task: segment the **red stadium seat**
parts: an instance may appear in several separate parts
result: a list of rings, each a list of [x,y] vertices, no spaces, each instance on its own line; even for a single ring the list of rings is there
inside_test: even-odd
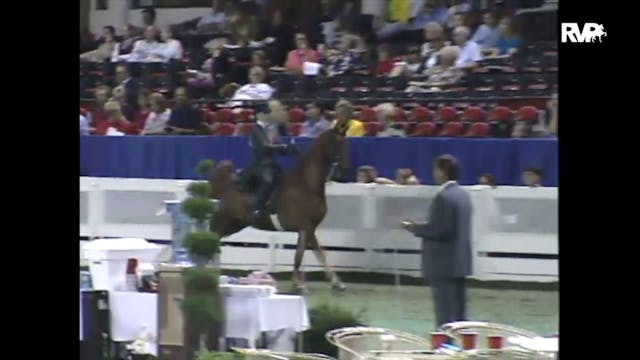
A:
[[[375,110],[370,107],[366,106],[365,106],[361,108],[360,113],[360,120],[365,123],[370,122],[377,121],[377,116]]]
[[[215,132],[215,135],[230,136],[234,134],[236,129],[235,125],[231,123],[220,123],[218,127]]]
[[[474,122],[470,127],[465,136],[470,137],[486,137],[489,135],[490,131],[490,127],[488,123],[484,122]]]
[[[215,112],[213,112],[207,109],[202,109],[202,118],[206,123],[211,124],[215,122],[216,120],[216,116]]]
[[[433,136],[436,130],[436,125],[432,122],[421,122],[423,123],[418,123],[412,134],[412,136]]]
[[[365,131],[366,132],[366,136],[376,136],[378,132],[382,129],[383,125],[379,122],[374,121],[372,122],[368,122],[364,123]]]
[[[255,123],[239,123],[236,127],[238,131],[237,135],[242,136],[250,136],[253,131],[256,125]],[[225,125],[227,124],[222,124]]]
[[[482,122],[486,120],[486,114],[485,110],[480,107],[476,106],[472,106],[468,108],[467,108],[463,114],[462,117],[464,121],[477,122]]]
[[[239,122],[254,122],[255,120],[255,110],[253,109],[242,109],[236,116],[236,121]]]
[[[292,123],[300,123],[304,122],[305,118],[305,113],[302,109],[298,108],[293,108],[288,111],[289,117],[289,121]]]
[[[497,106],[490,111],[489,120],[492,121],[504,122],[511,121],[512,119],[513,114],[512,110],[507,107],[503,106]]]
[[[439,136],[450,137],[456,137],[461,136],[463,131],[463,127],[461,122],[454,121],[450,121],[445,124],[440,133]]]
[[[216,112],[216,121],[219,122],[226,123],[230,123],[234,122],[235,116],[235,115],[231,109],[221,109]]]
[[[399,107],[395,107],[395,111],[393,119],[396,122],[406,122],[407,120],[407,115],[404,109],[403,109]]]
[[[449,122],[456,121],[458,116],[458,112],[455,108],[451,107],[442,107],[438,112],[437,116],[438,120],[446,122]]]
[[[301,132],[303,125],[302,123],[291,123],[290,126],[290,131],[289,131],[291,136],[299,136],[299,135]]]
[[[432,121],[433,119],[433,112],[427,108],[425,107],[419,106],[411,110],[411,114],[413,118],[413,121],[420,122],[425,122]]]
[[[524,106],[520,108],[519,108],[516,115],[516,120],[520,121],[524,121],[530,123],[534,123],[538,121],[539,110],[536,107],[532,106]]]

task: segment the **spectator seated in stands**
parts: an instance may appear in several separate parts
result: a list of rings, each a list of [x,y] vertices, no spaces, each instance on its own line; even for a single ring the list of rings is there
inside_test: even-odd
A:
[[[229,30],[236,45],[241,46],[247,46],[253,41],[257,40],[259,33],[258,23],[256,17],[251,14],[249,9],[244,6],[239,6],[230,19]]]
[[[270,54],[274,64],[280,65],[285,63],[287,56],[287,52],[294,47],[294,42],[291,36],[294,31],[293,27],[283,20],[283,15],[281,9],[275,9],[272,15],[269,23],[265,25],[260,36],[264,39],[263,42],[270,43]]]
[[[105,105],[106,119],[99,122],[96,127],[95,133],[98,135],[121,135],[128,134],[135,135],[137,131],[126,118],[122,112],[120,104],[114,100],[110,100]]]
[[[425,27],[424,34],[426,41],[422,46],[420,54],[424,61],[421,66],[418,72],[421,73],[430,68],[434,67],[437,63],[438,54],[440,50],[446,46],[450,45],[450,41],[447,41],[443,27],[438,23],[433,22],[427,24]]]
[[[92,130],[90,126],[89,121],[86,117],[81,114],[80,115],[80,135],[90,135],[91,131]]]
[[[522,176],[522,180],[525,185],[529,187],[541,187],[542,185],[543,173],[542,169],[535,167],[528,167],[523,171]]]
[[[355,72],[363,62],[362,56],[368,50],[362,37],[348,31],[342,36],[337,48],[331,48],[326,51],[324,63],[326,68],[327,76],[333,76],[346,74]]]
[[[405,137],[406,135],[404,129],[394,127],[394,120],[397,108],[391,103],[383,103],[378,105],[374,109],[378,121],[382,124],[383,128],[377,132],[376,137]]]
[[[133,32],[137,35],[143,35],[148,27],[155,27],[156,16],[156,12],[154,8],[146,8],[141,11],[143,25],[139,27],[138,26],[130,25]]]
[[[122,42],[116,46],[112,57],[112,61],[121,60],[126,60],[132,51],[134,47],[136,42],[142,39],[136,32],[135,27],[129,23],[124,29],[124,38]]]
[[[117,86],[112,90],[113,96],[111,100],[117,101],[120,106],[122,112],[127,119],[133,119],[135,115],[135,106],[130,106],[128,100],[126,96],[126,89],[122,86]],[[137,102],[133,104],[137,106]]]
[[[172,30],[168,27],[162,28],[161,36],[162,42],[158,48],[157,56],[159,60],[166,62],[173,60],[182,60],[183,54],[183,49],[182,45],[180,41],[173,38]]]
[[[549,101],[547,101],[547,108],[549,112],[550,121],[548,127],[548,133],[553,135],[557,134],[558,118],[558,97],[557,93],[554,93]]]
[[[407,168],[401,168],[396,171],[396,179],[395,183],[398,185],[420,185],[420,181],[419,180],[414,174],[412,170]]]
[[[398,61],[394,63],[394,67],[389,75],[391,77],[407,76],[408,77],[417,75],[421,74],[419,72],[423,67],[423,62],[420,56],[420,50],[416,47],[409,49],[409,53],[404,58],[402,61]]]
[[[494,55],[510,55],[515,53],[519,49],[523,42],[516,28],[516,25],[512,18],[508,17],[504,17],[500,22],[499,28],[500,30],[500,35],[497,42],[496,47],[494,51]]]
[[[456,46],[447,46],[439,52],[439,65],[427,70],[428,79],[425,81],[411,81],[408,88],[404,91],[409,92],[417,92],[440,91],[457,83],[464,75],[464,71],[460,68],[456,66],[460,56],[460,48]]]
[[[309,43],[305,34],[300,33],[296,33],[294,39],[295,39],[296,49],[289,52],[284,67],[289,71],[296,73],[302,73],[303,64],[306,62],[319,63],[321,58],[320,53],[310,47]]]
[[[469,1],[465,0],[454,0],[449,2],[453,4],[447,9],[447,18],[445,22],[448,29],[454,29],[459,26],[464,26],[464,18],[471,10],[471,5]]]
[[[470,29],[465,26],[460,26],[454,30],[453,35],[454,42],[460,49],[460,53],[456,62],[455,66],[464,69],[472,69],[476,67],[478,61],[482,60],[482,56],[480,46],[476,43],[469,40],[470,34]]]
[[[149,101],[151,109],[151,112],[148,117],[140,134],[141,135],[162,135],[167,133],[166,130],[172,111],[167,106],[165,97],[159,93],[152,93],[149,97]]]
[[[497,186],[496,180],[494,175],[490,173],[484,173],[479,177],[478,181],[479,185],[484,185],[489,186],[492,188],[496,188]]]
[[[135,110],[135,106],[137,105],[137,97],[140,90],[140,86],[139,83],[133,80],[126,65],[122,64],[116,66],[115,73],[115,87],[122,87],[124,90],[124,104],[128,105],[127,111],[131,110],[131,111]],[[128,114],[128,116],[133,116],[133,114]]]
[[[379,177],[376,168],[372,166],[367,165],[363,165],[358,168],[357,175],[357,183],[367,184],[371,184],[392,185],[396,183],[394,181],[383,177]]]
[[[132,62],[156,62],[163,61],[163,58],[159,55],[162,51],[163,45],[157,41],[157,32],[156,27],[150,26],[145,29],[144,39],[136,41],[134,47],[128,60]]]
[[[106,120],[107,120],[107,115],[104,106],[108,101],[111,97],[111,89],[105,85],[101,85],[96,88],[94,94],[95,99],[93,109],[91,113],[89,113],[89,117],[88,119],[91,127],[94,128],[98,125],[97,124]]]
[[[232,97],[232,100],[268,100],[272,97],[274,90],[269,84],[265,83],[266,74],[263,68],[254,65],[249,72],[249,83],[239,88]]]
[[[382,44],[378,46],[377,53],[377,62],[372,72],[374,76],[382,76],[389,75],[394,67],[394,63],[398,60],[394,58],[390,44]]]
[[[213,0],[212,3],[211,9],[208,14],[197,19],[196,27],[196,31],[202,34],[223,32],[227,30],[229,19],[227,12],[227,5],[225,0]]]
[[[490,50],[496,48],[501,34],[496,17],[492,12],[485,12],[483,16],[483,24],[480,25],[474,34],[471,40],[481,46],[481,50]]]
[[[354,113],[353,106],[349,101],[343,99],[337,102],[335,106],[335,112],[336,120],[333,122],[334,126],[336,122],[341,121],[341,122],[345,121],[349,123],[349,127],[346,133],[346,136],[351,137],[357,137],[364,136],[366,132],[363,123],[353,118]]]
[[[113,55],[117,48],[118,44],[115,38],[115,28],[112,26],[105,26],[103,29],[103,33],[102,37],[101,42],[97,49],[80,54],[80,59],[85,61],[98,62],[103,62],[111,59]]]
[[[132,123],[134,127],[140,131],[144,128],[146,122],[149,115],[151,111],[149,103],[149,90],[143,89],[138,93],[137,104],[137,109],[134,113],[134,115],[132,118]]]
[[[306,107],[306,119],[302,126],[302,129],[299,136],[304,137],[309,137],[314,138],[331,128],[331,123],[324,117],[322,109],[317,103],[309,103]]]
[[[170,115],[168,123],[167,122],[168,131],[173,134],[192,134],[201,130],[206,123],[203,124],[202,112],[191,104],[186,87],[180,87],[175,90],[174,98],[175,105]]]
[[[446,8],[441,5],[439,0],[425,0],[420,10],[413,16],[413,20],[408,23],[397,22],[384,25],[377,33],[379,38],[385,39],[404,31],[412,31],[424,29],[427,23],[433,22],[441,24],[445,23],[448,15]],[[420,2],[416,2],[417,5]]]

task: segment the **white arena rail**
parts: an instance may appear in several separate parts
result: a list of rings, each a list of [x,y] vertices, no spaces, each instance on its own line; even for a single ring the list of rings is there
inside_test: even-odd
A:
[[[327,250],[329,261],[340,271],[369,271],[420,276],[420,240],[399,229],[397,223],[406,218],[425,218],[432,198],[437,190],[437,186],[400,186],[332,183],[327,186],[329,212],[318,232],[319,240]],[[486,280],[499,280],[549,282],[558,281],[558,235],[557,188],[500,187],[496,189],[481,187],[468,187],[472,195],[474,210],[473,238],[474,248],[474,278]],[[80,238],[111,237],[137,237],[160,241],[170,240],[171,226],[169,215],[163,212],[163,200],[184,199],[186,180],[104,178],[81,177],[80,198]],[[270,271],[291,271],[296,237],[295,233],[264,232],[249,228],[223,240],[222,261],[224,268],[259,269]],[[304,259],[305,271],[322,270],[310,251]]]

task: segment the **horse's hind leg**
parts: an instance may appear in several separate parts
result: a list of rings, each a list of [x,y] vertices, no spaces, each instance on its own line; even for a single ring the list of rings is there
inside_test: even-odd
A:
[[[323,266],[328,280],[330,280],[333,289],[336,290],[342,291],[346,289],[346,286],[344,285],[335,271],[328,263],[326,253],[321,247],[317,238],[314,231],[310,231],[307,237],[309,244],[313,249],[315,255],[317,259]]]
[[[304,293],[306,292],[306,287],[302,279],[300,270],[302,263],[303,258],[306,247],[305,231],[299,231],[294,261],[293,278],[293,284],[294,290]]]

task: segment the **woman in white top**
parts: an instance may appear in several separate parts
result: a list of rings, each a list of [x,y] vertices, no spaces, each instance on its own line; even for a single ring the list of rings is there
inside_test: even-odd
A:
[[[166,104],[166,100],[162,94],[158,93],[152,93],[149,97],[150,106],[152,111],[149,115],[141,132],[140,135],[155,135],[166,134],[165,127],[166,129],[171,113],[171,109],[167,108]]]
[[[128,59],[133,62],[151,62],[162,61],[159,54],[163,47],[160,43],[156,41],[156,37],[157,33],[156,29],[152,26],[148,26],[145,30],[145,34],[144,39],[136,41],[130,57]]]
[[[265,80],[266,76],[264,69],[254,65],[249,72],[249,83],[238,89],[233,96],[232,100],[267,100],[271,99],[274,89],[269,85],[263,82]]]
[[[183,55],[183,49],[182,45],[180,41],[173,38],[172,33],[170,28],[166,27],[161,31],[161,36],[163,43],[159,46],[158,51],[158,56],[165,61],[176,60],[181,60]]]

